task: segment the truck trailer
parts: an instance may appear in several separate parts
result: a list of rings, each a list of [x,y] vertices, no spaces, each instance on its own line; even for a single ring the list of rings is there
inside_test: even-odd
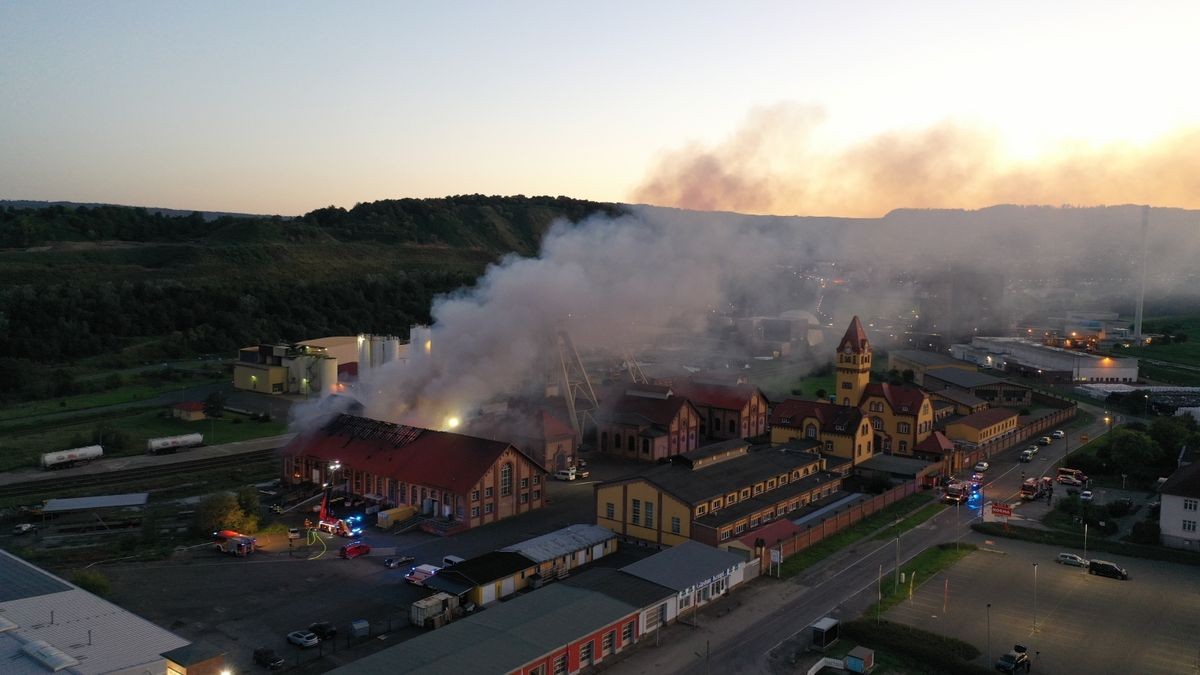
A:
[[[41,467],[48,470],[53,469],[65,468],[97,459],[103,456],[103,448],[99,445],[93,445],[42,454],[40,462]]]
[[[147,452],[150,454],[163,454],[172,453],[178,450],[199,446],[203,444],[204,439],[202,434],[197,433],[166,437],[152,438],[147,440]]]

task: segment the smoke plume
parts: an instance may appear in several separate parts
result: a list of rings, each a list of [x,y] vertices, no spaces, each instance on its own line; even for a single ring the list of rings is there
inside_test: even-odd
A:
[[[752,112],[744,124],[725,141],[712,147],[694,145],[665,154],[632,195],[635,202],[702,210],[731,210],[745,213],[810,214],[875,217],[897,208],[978,208],[1003,203],[1087,205],[1145,203],[1191,208],[1200,206],[1200,129],[1183,129],[1144,145],[1118,144],[1088,146],[1076,143],[1045,149],[1035,160],[1008,161],[997,136],[979,128],[946,122],[922,130],[886,132],[855,144],[830,149],[817,142],[819,127],[824,118],[819,107],[781,104]]]

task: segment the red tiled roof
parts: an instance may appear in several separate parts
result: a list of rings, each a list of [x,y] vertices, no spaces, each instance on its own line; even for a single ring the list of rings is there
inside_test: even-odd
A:
[[[919,411],[922,404],[928,396],[924,391],[918,388],[904,385],[894,385],[887,383],[873,382],[867,384],[864,390],[863,398],[870,396],[880,396],[884,398],[894,413],[902,413],[915,416]]]
[[[548,411],[542,410],[540,413],[541,426],[544,440],[551,440],[563,437],[574,437],[575,433],[573,428],[569,424]]]
[[[830,433],[853,434],[861,423],[863,414],[858,408],[814,401],[788,398],[776,405],[772,411],[771,418],[771,426],[799,427],[805,417],[815,417],[819,422],[822,433]]]
[[[724,410],[741,411],[755,394],[761,395],[761,391],[756,387],[749,385],[734,385],[706,384],[691,382],[674,387],[675,393],[688,399],[695,404]]]
[[[992,408],[980,411],[949,422],[949,424],[962,424],[972,428],[982,430],[993,426],[1005,420],[1019,416],[1016,411],[1000,408]]]
[[[858,317],[854,316],[846,332],[838,345],[837,352],[843,352],[848,342],[853,352],[861,354],[869,348],[869,345],[865,331]]]
[[[171,406],[175,409],[192,412],[200,412],[204,410],[204,405],[202,402],[194,401],[187,401],[178,403]]]
[[[950,440],[940,431],[935,430],[924,440],[917,444],[914,448],[914,452],[921,452],[937,454],[952,454],[955,448],[954,443]]]
[[[300,434],[282,450],[285,455],[314,457],[328,461],[338,460],[347,467],[406,482],[436,486],[462,495],[469,491],[509,448],[524,457],[535,466],[541,467],[538,463],[508,443],[447,432],[440,432],[343,414],[321,429]]]

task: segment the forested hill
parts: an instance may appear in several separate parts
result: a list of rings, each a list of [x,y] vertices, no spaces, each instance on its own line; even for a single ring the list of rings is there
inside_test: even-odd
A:
[[[99,358],[120,366],[204,353],[233,356],[237,348],[262,341],[290,340],[365,332],[406,334],[410,324],[428,322],[432,297],[473,283],[488,264],[509,253],[535,254],[545,230],[559,217],[576,222],[594,213],[619,214],[624,207],[559,197],[492,197],[475,195],[430,199],[400,199],[361,204],[351,209],[325,208],[297,217],[224,215],[208,221],[202,213],[176,216],[136,207],[48,205],[28,208],[0,206],[0,399],[70,393],[56,384],[54,392],[25,390],[48,383],[34,375],[45,365]]]
[[[38,207],[0,206],[0,248],[25,248],[70,241],[179,242],[221,243],[226,242],[291,242],[316,239],[436,245],[483,250],[499,255],[511,252],[534,254],[545,230],[556,219],[566,217],[574,222],[593,213],[619,214],[620,206],[561,197],[543,197],[466,195],[434,199],[397,199],[358,204],[349,210],[338,207],[321,208],[299,217],[188,214],[178,215],[158,210],[124,206],[52,204]]]

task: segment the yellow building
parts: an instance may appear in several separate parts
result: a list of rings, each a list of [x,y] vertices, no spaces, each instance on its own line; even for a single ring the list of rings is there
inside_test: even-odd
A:
[[[826,461],[816,453],[817,443],[813,440],[803,451],[777,448],[750,449],[746,441],[732,440],[703,447],[645,471],[641,475],[600,484],[595,489],[597,524],[625,537],[662,545],[675,545],[689,539],[715,546],[786,515],[840,489],[842,477],[824,470]]]
[[[874,429],[858,407],[837,405],[818,401],[808,401],[797,399],[787,399],[774,406],[771,417],[771,442],[778,444],[800,439],[819,441],[821,452],[850,460],[852,464],[857,464],[875,454]]]
[[[948,423],[946,427],[946,436],[954,441],[966,444],[978,446],[1000,438],[1017,430],[1019,421],[1018,413],[1010,409],[1000,408],[993,408],[974,413]]]
[[[855,406],[862,400],[863,394],[870,380],[872,351],[864,329],[858,317],[854,316],[849,327],[837,347],[836,360],[836,399],[842,406]]]

